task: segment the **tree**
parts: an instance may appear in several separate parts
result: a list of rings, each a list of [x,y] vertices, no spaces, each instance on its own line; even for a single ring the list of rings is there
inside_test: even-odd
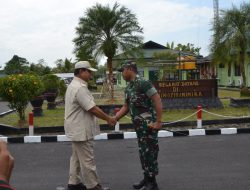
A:
[[[74,71],[74,65],[71,61],[71,59],[65,58],[65,60],[61,59],[56,60],[55,65],[56,63],[56,67],[54,69],[53,67],[53,72],[58,73],[70,73]]]
[[[218,64],[227,62],[230,63],[234,62],[239,64],[240,71],[242,78],[242,88],[246,87],[246,75],[244,66],[247,54],[247,48],[250,47],[250,38],[249,34],[250,30],[250,3],[242,3],[239,8],[233,5],[231,9],[227,10],[221,10],[221,16],[218,18],[217,23],[215,23],[212,29],[214,32],[213,41],[211,45],[211,52],[213,56],[213,61]]]
[[[200,55],[200,52],[201,48],[199,47],[195,47],[194,44],[189,43],[185,44],[180,44],[182,43],[177,44],[177,46],[175,46],[174,42],[168,43],[170,42],[167,42],[166,47],[171,50],[174,50],[181,51],[197,55]]]
[[[77,37],[73,41],[75,44],[75,48],[74,52],[78,55],[80,51],[84,50],[88,53],[90,51],[94,58],[104,54],[107,58],[107,66],[109,73],[109,80],[111,83],[111,95],[112,101],[114,97],[113,92],[113,87],[112,80],[113,76],[112,59],[118,51],[122,51],[126,52],[127,50],[132,49],[142,44],[143,37],[139,34],[143,34],[143,29],[140,27],[136,17],[130,10],[123,6],[121,6],[116,2],[112,8],[109,7],[109,5],[103,6],[97,3],[96,5],[88,9],[83,17],[81,17],[78,26],[76,27],[76,31]]]
[[[194,47],[194,44],[188,43],[186,45],[184,44],[180,44],[180,43],[175,46],[174,42],[169,43],[167,41],[166,48],[174,51],[169,51],[157,53],[154,54],[154,57],[158,59],[176,60],[179,56],[179,51],[196,55],[200,55],[200,47]]]
[[[73,64],[70,62],[72,61],[66,58],[64,62],[64,65],[63,72],[68,73],[73,72],[74,68]]]
[[[47,67],[46,64],[43,59],[39,59],[37,64],[33,63],[30,64],[30,72],[36,74],[40,76],[45,75],[51,73],[51,69],[48,65]]]
[[[91,51],[86,49],[87,48],[82,47],[78,50],[77,51],[76,53],[75,51],[76,55],[76,59],[77,61],[86,60],[92,60],[93,58],[92,53]]]
[[[58,72],[62,72],[61,71],[63,67],[63,63],[64,65],[63,61],[64,63],[63,59],[57,59],[55,62],[56,66],[55,70]]]
[[[174,48],[174,42],[171,42],[171,44],[168,42],[167,41],[166,47],[169,49],[173,50]]]
[[[159,59],[172,60],[176,60],[178,56],[178,55],[179,54],[175,53],[172,52],[167,51],[165,52],[154,53],[154,58]]]
[[[42,75],[46,75],[51,73],[51,68],[49,66],[45,66],[45,68],[43,70]]]
[[[194,44],[188,43],[186,45],[184,44],[179,44],[181,43],[177,44],[177,47],[173,48],[176,50],[185,52],[197,55],[200,55],[200,49],[202,48],[198,47],[194,47]]]
[[[4,67],[5,72],[7,75],[14,74],[20,74],[27,73],[29,72],[28,61],[24,58],[20,57],[16,55],[14,55],[11,60],[7,62],[5,68]]]
[[[47,64],[43,58],[38,60],[38,64],[43,65],[47,65]]]
[[[6,76],[0,80],[0,97],[9,102],[9,106],[11,109],[15,109],[19,116],[20,121],[19,125],[21,126],[24,124],[25,118],[25,110],[30,100],[39,95],[44,91],[44,86],[41,80],[38,76],[34,75],[26,74],[16,74],[12,75]]]

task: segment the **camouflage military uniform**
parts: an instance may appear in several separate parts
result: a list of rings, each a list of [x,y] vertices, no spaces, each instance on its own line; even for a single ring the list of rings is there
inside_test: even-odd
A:
[[[150,177],[154,176],[158,174],[158,164],[157,159],[159,150],[158,141],[158,131],[148,127],[148,124],[156,121],[156,113],[150,97],[157,92],[153,85],[149,82],[137,76],[135,80],[129,83],[125,90],[125,100],[128,105],[134,127],[137,134],[141,164],[145,174]]]

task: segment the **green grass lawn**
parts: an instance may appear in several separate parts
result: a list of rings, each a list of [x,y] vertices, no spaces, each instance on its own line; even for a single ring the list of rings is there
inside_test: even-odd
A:
[[[236,91],[230,90],[219,89],[218,92],[219,99],[220,98],[240,98],[240,91],[238,91],[234,90]]]
[[[229,99],[226,98],[230,97],[239,98],[240,96],[239,92],[237,91],[219,90],[219,96],[225,108],[219,109],[210,109],[207,111],[221,115],[228,116],[250,116],[250,108],[237,108],[229,107]],[[45,102],[43,106],[44,116],[42,117],[34,117],[34,125],[39,127],[56,126],[63,126],[64,106],[59,106],[54,110],[47,110],[47,106]],[[191,115],[198,110],[194,109],[186,109],[184,110],[179,110],[163,111],[163,121],[168,122],[180,120]],[[17,126],[18,117],[16,113],[13,113],[0,118],[0,123],[12,126]],[[203,120],[226,119],[224,118],[208,114],[203,111]],[[110,104],[109,99],[96,99],[97,104]],[[121,119],[120,123],[131,123],[130,119],[126,117]],[[122,104],[124,100],[123,101],[123,97],[121,97],[116,99],[115,104]],[[186,121],[192,121],[196,120],[196,115],[195,115],[185,120]],[[32,111],[32,107],[30,105],[25,112],[28,117],[28,113]],[[105,121],[99,120],[99,123],[102,124],[106,123]]]
[[[58,107],[54,110],[47,110],[47,105],[45,102],[43,105],[43,110],[44,116],[40,117],[34,117],[34,126],[44,127],[51,126],[63,126],[64,107],[65,106],[56,106]],[[13,113],[0,118],[0,123],[12,126],[17,126],[18,122],[18,118],[19,120],[17,113],[13,112]],[[31,106],[27,106],[29,107],[26,110],[26,118],[28,121],[28,114],[33,111]],[[26,128],[28,125],[27,123]]]

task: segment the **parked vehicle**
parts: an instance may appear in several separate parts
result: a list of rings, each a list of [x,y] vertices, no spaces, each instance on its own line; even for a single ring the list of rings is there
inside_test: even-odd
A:
[[[104,81],[104,79],[102,78],[98,78],[96,81],[97,86],[98,85],[102,85]]]

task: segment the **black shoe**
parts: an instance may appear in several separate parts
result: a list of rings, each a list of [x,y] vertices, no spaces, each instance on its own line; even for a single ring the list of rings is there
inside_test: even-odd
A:
[[[146,186],[147,181],[147,177],[144,173],[144,179],[137,183],[133,184],[133,188],[136,189],[141,189],[145,184]]]
[[[111,189],[107,187],[103,187],[99,184],[97,185],[93,188],[89,189],[90,190],[109,190]]]
[[[133,183],[133,188],[136,189],[140,189],[146,184],[146,180],[144,179],[139,182],[134,184]]]
[[[87,190],[86,186],[85,186],[81,183],[74,185],[72,184],[68,184],[68,186],[67,190]]]
[[[148,182],[145,186],[140,189],[141,190],[159,190],[158,186],[156,182]]]

